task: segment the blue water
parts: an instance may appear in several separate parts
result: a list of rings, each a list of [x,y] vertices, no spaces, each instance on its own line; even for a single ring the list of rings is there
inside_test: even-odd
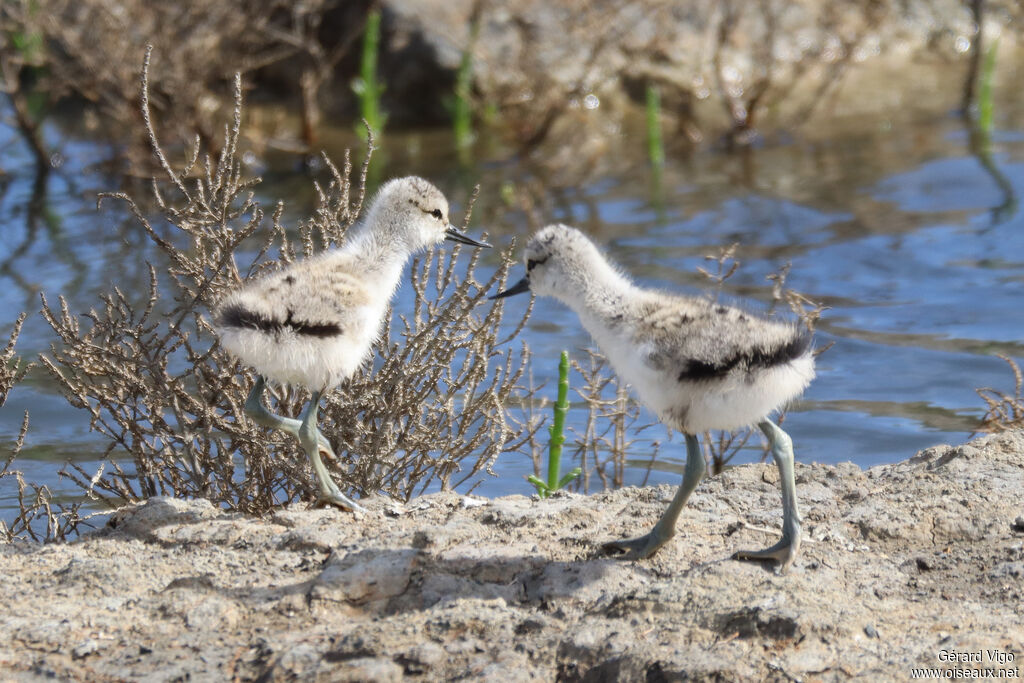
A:
[[[835,343],[818,361],[818,378],[785,420],[802,462],[853,462],[863,467],[905,459],[922,447],[967,439],[984,411],[976,387],[1013,388],[1013,377],[997,353],[1024,358],[1024,212],[1014,200],[1024,192],[1024,115],[1004,109],[992,136],[990,164],[971,151],[964,121],[943,111],[924,121],[885,127],[884,131],[815,143],[770,141],[738,155],[709,148],[685,155],[671,149],[659,182],[641,157],[642,133],[629,128],[608,142],[607,158],[590,175],[574,177],[483,141],[475,165],[460,166],[445,135],[405,133],[390,136],[380,177],[418,173],[429,176],[454,199],[453,214],[458,217],[475,183],[483,186],[470,232],[488,231],[492,243],[522,242],[533,228],[529,213],[501,201],[503,185],[522,189],[530,195],[542,221],[575,223],[604,245],[609,255],[644,284],[692,294],[710,289],[697,267],[710,267],[704,256],[737,241],[741,266],[717,296],[759,310],[771,305],[771,286],[765,277],[791,262],[788,286],[830,306],[818,325],[817,346]],[[144,292],[147,281],[146,261],[158,258],[129,216],[114,202],[96,212],[96,191],[120,189],[121,179],[104,173],[97,161],[113,155],[107,146],[77,140],[52,123],[45,133],[61,164],[40,183],[34,176],[34,161],[13,130],[0,126],[4,173],[0,177],[0,332],[5,339],[18,312],[30,312],[17,349],[27,359],[47,350],[55,337],[38,313],[40,292],[53,303],[63,294],[74,312],[98,305],[98,295],[116,285],[128,292]],[[68,406],[45,373],[37,368],[0,409],[0,448],[8,449],[27,409],[32,416],[29,437],[18,466],[30,481],[48,484],[56,494],[77,495],[77,488],[56,478],[56,469],[70,458],[91,468],[107,444],[89,431],[88,416]],[[533,375],[553,395],[558,353],[566,347],[577,357],[590,342],[571,313],[551,300],[540,300],[524,334],[534,353]],[[636,435],[625,483],[678,481],[682,441],[656,426]],[[260,193],[267,200],[285,199],[289,217],[301,216],[311,201],[311,179],[292,167],[267,161]],[[527,455],[508,455],[496,463],[497,478],[484,478],[476,492],[491,495],[532,492],[524,477],[533,470]],[[0,506],[6,515],[15,503],[13,481],[0,480]],[[507,302],[506,316],[512,320],[528,302],[523,296]],[[754,461],[761,455],[753,441],[734,462]],[[652,440],[663,442],[652,472],[647,471]],[[410,304],[411,291],[404,287],[395,303],[397,313]],[[496,253],[483,256],[480,274],[498,266]],[[569,423],[579,428],[584,411],[575,403]],[[638,426],[656,421],[642,412]],[[338,160],[341,147],[327,150]]]

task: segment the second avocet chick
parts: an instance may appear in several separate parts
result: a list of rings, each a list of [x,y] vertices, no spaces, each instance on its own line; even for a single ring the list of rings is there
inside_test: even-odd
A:
[[[737,308],[717,304],[712,301],[640,288],[609,262],[582,232],[564,225],[550,225],[534,235],[525,249],[526,277],[492,299],[529,291],[558,299],[575,311],[621,379],[630,384],[640,399],[666,425],[685,434],[688,455],[683,480],[673,500],[653,529],[645,536],[612,542],[605,546],[638,558],[650,557],[672,537],[679,513],[706,471],[696,434],[713,429],[733,429],[756,424],[768,439],[781,476],[783,511],[782,539],[766,550],[737,552],[738,559],[774,559],[785,572],[797,555],[801,536],[795,491],[792,444],[789,436],[767,418],[769,414],[801,394],[815,375],[810,334],[797,325],[756,316]]]

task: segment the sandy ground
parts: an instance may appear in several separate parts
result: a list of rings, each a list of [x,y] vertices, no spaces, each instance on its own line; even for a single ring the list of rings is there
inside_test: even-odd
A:
[[[400,504],[382,498],[366,501],[370,512],[356,516],[332,509],[285,509],[263,519],[221,513],[205,501],[155,499],[117,516],[109,527],[69,545],[0,545],[4,590],[0,616],[0,676],[3,680],[196,681],[584,680],[589,681],[911,679],[913,668],[956,668],[1019,678],[1024,663],[1024,434],[1007,434],[923,451],[904,463],[862,471],[855,466],[797,465],[797,487],[807,541],[792,571],[779,577],[770,566],[729,559],[736,549],[770,545],[778,527],[781,515],[776,470],[770,465],[741,466],[702,483],[679,519],[678,536],[651,560],[632,562],[603,556],[601,542],[647,531],[674,492],[669,486],[539,500],[516,496],[490,500],[441,493]]]

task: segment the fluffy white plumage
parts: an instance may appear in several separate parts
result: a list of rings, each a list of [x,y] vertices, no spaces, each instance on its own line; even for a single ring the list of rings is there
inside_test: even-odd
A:
[[[224,298],[215,311],[214,320],[224,348],[272,381],[323,391],[351,376],[368,356],[381,331],[383,318],[411,254],[447,239],[477,245],[449,225],[448,203],[441,191],[420,177],[405,177],[386,182],[373,199],[364,221],[353,229],[342,247],[294,264],[282,270],[247,283]]]
[[[795,325],[764,318],[704,299],[682,296],[640,288],[607,261],[595,245],[579,231],[564,225],[551,225],[538,232],[528,243],[525,254],[527,277],[493,299],[527,291],[556,298],[574,310],[612,364],[620,378],[631,384],[639,397],[667,426],[686,433],[687,458],[682,482],[668,507],[648,534],[607,543],[604,548],[636,558],[649,558],[673,537],[678,516],[707,470],[696,435],[711,429],[732,429],[756,423],[767,439],[780,473],[783,509],[782,535],[780,541],[767,549],[736,552],[737,559],[778,561],[782,573],[792,564],[800,548],[801,533],[795,487],[792,441],[767,415],[800,394],[815,376],[810,334]]]
[[[754,424],[802,393],[815,375],[809,335],[795,324],[760,317],[733,307],[719,305],[708,300],[640,288],[612,264],[582,232],[564,225],[551,225],[536,233],[525,249],[526,285],[534,294],[551,296],[570,306],[607,357],[620,378],[632,385],[640,400],[667,425],[684,433],[698,434],[711,429],[734,429]]]

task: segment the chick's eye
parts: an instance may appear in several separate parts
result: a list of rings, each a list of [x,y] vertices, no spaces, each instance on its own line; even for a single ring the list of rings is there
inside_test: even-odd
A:
[[[429,213],[436,219],[441,220],[442,218],[442,213],[440,209],[435,209]]]
[[[532,270],[536,266],[541,264],[547,261],[549,258],[545,257],[541,259],[527,259],[527,271]]]

